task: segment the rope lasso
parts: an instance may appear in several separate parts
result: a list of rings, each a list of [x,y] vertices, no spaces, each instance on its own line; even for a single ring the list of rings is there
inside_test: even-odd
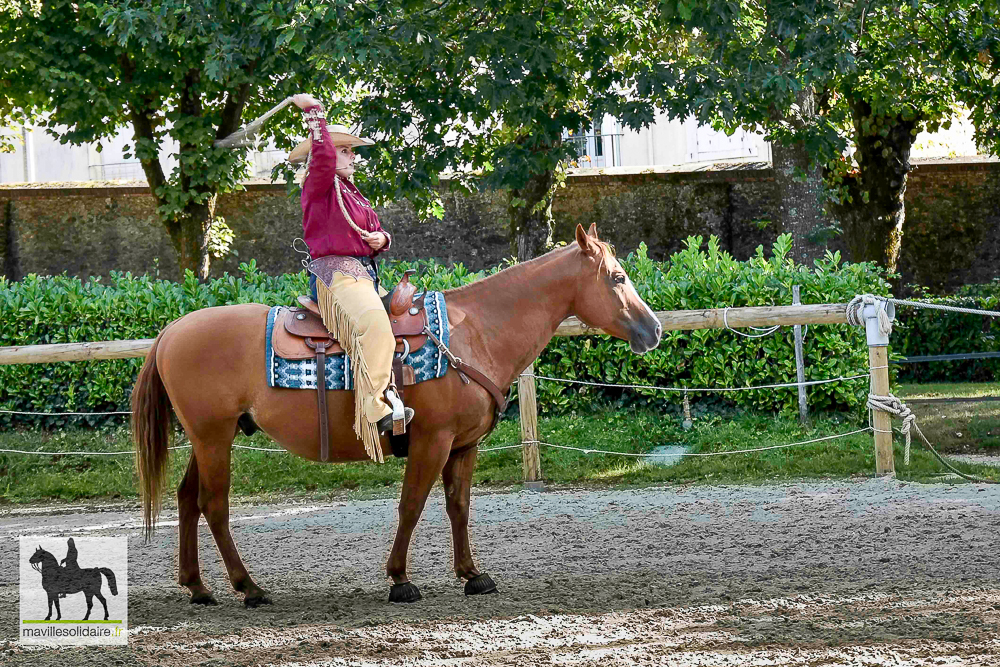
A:
[[[304,268],[308,269],[311,259],[311,253],[303,238],[297,237],[292,241],[292,248],[294,252],[306,256],[299,261]],[[305,249],[304,251],[297,246],[298,242],[301,242]]]
[[[371,237],[371,232],[362,229],[354,222],[344,203],[341,189],[342,185],[340,181],[340,176],[336,174],[334,176],[334,187],[336,191],[337,199],[339,205],[342,213],[349,224],[361,237],[364,241]]]

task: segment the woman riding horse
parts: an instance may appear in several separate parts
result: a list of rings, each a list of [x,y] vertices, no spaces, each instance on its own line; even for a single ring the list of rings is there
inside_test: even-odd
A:
[[[327,126],[322,105],[310,94],[298,94],[291,99],[302,110],[309,129],[307,168],[301,195],[304,236],[312,261],[309,265],[311,291],[326,326],[354,361],[355,416],[354,429],[370,457],[377,462],[384,461],[379,436],[392,428],[392,408],[385,394],[391,387],[391,369],[395,343],[388,316],[380,299],[375,256],[391,246],[391,237],[383,230],[371,205],[351,180],[355,171],[353,147],[374,144],[371,140],[355,136],[345,126]],[[412,419],[414,410],[406,408],[404,424]]]

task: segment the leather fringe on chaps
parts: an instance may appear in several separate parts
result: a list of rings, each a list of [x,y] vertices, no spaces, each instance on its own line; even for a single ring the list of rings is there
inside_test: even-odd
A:
[[[329,287],[321,280],[316,280],[318,305],[324,324],[341,345],[349,357],[354,370],[353,375],[355,402],[355,418],[354,429],[357,436],[361,439],[370,458],[377,463],[384,463],[378,430],[375,423],[368,420],[366,406],[376,399],[378,389],[371,380],[361,342],[357,324],[346,310],[339,305]]]

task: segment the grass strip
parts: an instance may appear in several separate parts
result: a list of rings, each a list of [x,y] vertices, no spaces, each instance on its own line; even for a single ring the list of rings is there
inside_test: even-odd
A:
[[[875,469],[873,439],[868,432],[848,437],[771,451],[704,457],[686,457],[673,466],[654,465],[641,458],[541,448],[542,473],[546,483],[566,485],[624,485],[708,483],[755,484],[798,479],[870,477]],[[693,429],[685,432],[674,418],[649,409],[606,410],[541,419],[540,440],[570,447],[645,454],[662,445],[684,446],[691,453],[725,452],[778,445],[848,432],[867,425],[855,415],[822,415],[804,427],[793,417],[742,413],[734,418],[711,416],[696,419]],[[405,462],[393,458],[383,465],[356,463],[326,465],[309,462],[287,453],[235,449],[232,457],[232,494],[237,497],[258,497],[275,494],[317,497],[349,495],[397,495]],[[0,496],[5,502],[20,503],[45,500],[137,499],[133,456],[93,456],[0,454]],[[95,429],[65,429],[54,432],[23,430],[0,433],[0,448],[39,451],[131,451],[130,433],[126,427]],[[481,487],[519,485],[522,480],[520,449],[481,453],[473,482]],[[902,438],[896,438],[896,471],[900,480],[935,481],[946,471],[915,441],[910,467],[902,466]],[[520,443],[519,422],[505,420],[483,445],[483,449]],[[179,449],[170,454],[170,486],[178,485],[191,451]],[[956,463],[961,471],[1000,480],[1000,469]],[[259,447],[277,447],[267,436],[260,432],[252,437],[238,436],[235,443]]]

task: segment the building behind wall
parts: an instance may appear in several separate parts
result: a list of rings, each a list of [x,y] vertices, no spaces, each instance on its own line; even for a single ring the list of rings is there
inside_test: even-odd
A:
[[[651,125],[638,131],[624,128],[612,118],[606,116],[601,123],[566,135],[566,141],[576,144],[580,156],[575,166],[581,169],[605,169],[710,164],[722,161],[768,163],[771,159],[770,145],[761,134],[739,130],[730,136],[690,119],[682,121],[659,114]],[[9,128],[8,133],[14,137],[15,153],[0,153],[0,183],[35,183],[132,180],[145,181],[140,162],[132,156],[126,159],[127,147],[135,147],[131,127],[125,127],[112,139],[85,146],[62,144],[43,129]],[[916,138],[912,158],[932,158],[977,155],[968,116],[959,116],[949,130],[941,130],[934,134],[923,133]],[[287,157],[287,152],[271,148],[248,154],[254,178],[269,178],[272,168]],[[167,142],[161,162],[165,174],[170,174],[176,166],[177,143]]]

